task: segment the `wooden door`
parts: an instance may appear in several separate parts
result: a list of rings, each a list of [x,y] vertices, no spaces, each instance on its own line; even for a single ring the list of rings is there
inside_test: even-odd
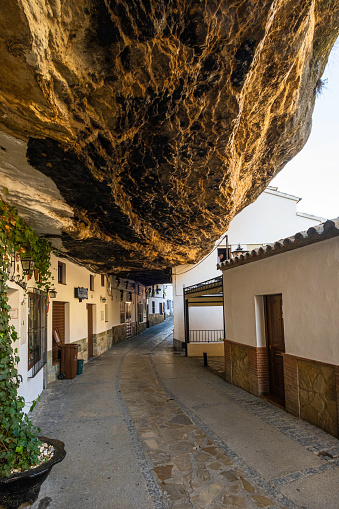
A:
[[[269,295],[265,296],[266,333],[269,365],[269,384],[270,394],[277,398],[280,404],[284,405],[285,396],[284,383],[283,360],[283,354],[285,350],[282,305],[282,294],[277,294],[275,295]]]
[[[56,330],[61,344],[65,344],[65,302],[53,301],[52,306],[52,364],[55,365],[60,362],[60,353],[58,345],[55,339],[54,331]]]
[[[87,304],[88,316],[88,358],[93,357],[93,305],[91,304]]]

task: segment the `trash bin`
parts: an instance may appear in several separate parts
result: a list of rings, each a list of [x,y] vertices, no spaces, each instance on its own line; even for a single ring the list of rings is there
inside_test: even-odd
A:
[[[79,345],[74,343],[70,344],[66,344],[60,345],[61,351],[61,360],[60,371],[65,374],[65,379],[72,379],[76,377],[77,371],[77,359],[78,349]]]
[[[75,374],[79,375],[82,374],[83,370],[83,368],[84,360],[82,359],[78,359],[77,362],[77,373]]]

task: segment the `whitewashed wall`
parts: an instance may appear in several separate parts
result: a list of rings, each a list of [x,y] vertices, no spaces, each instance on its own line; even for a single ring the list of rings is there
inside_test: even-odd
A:
[[[259,346],[265,345],[264,328],[261,322],[263,314],[261,295],[282,293],[284,329],[286,353],[331,364],[339,364],[339,341],[338,337],[339,325],[339,239],[335,238],[228,270],[223,272],[225,301],[226,339],[248,345]]]
[[[122,278],[119,285],[115,278],[111,278],[112,286],[112,298],[109,294],[106,284],[102,288],[100,274],[95,274],[84,268],[66,259],[51,254],[51,270],[54,280],[51,286],[56,288],[57,294],[56,299],[51,299],[47,316],[47,351],[52,350],[52,315],[53,301],[61,301],[66,303],[65,310],[65,343],[72,343],[87,337],[88,329],[86,303],[94,304],[93,319],[93,333],[98,334],[120,324],[120,290],[124,291],[124,297],[131,291],[132,297],[132,308],[131,312],[132,322],[138,321],[138,302],[145,302],[145,286],[139,285],[142,291],[138,295],[138,284],[129,279],[128,290],[125,284],[126,280]],[[18,348],[20,360],[18,369],[23,378],[19,392],[26,400],[26,412],[30,406],[30,402],[37,398],[44,388],[44,375],[45,369],[41,369],[34,378],[29,378],[30,374],[28,370],[28,340],[27,335],[28,319],[27,298],[23,290],[16,284],[9,282],[9,289],[8,294],[10,307],[18,310],[18,318],[11,320],[17,331],[19,339],[14,346]],[[74,288],[78,286],[88,288],[88,300],[79,301],[74,295]],[[66,264],[66,284],[58,284],[58,260]],[[27,283],[27,290],[37,287],[33,276]],[[94,291],[90,291],[90,274],[94,274]],[[105,318],[105,304],[107,304],[108,313]],[[106,302],[102,302],[101,297],[106,298]],[[135,288],[130,287],[134,282]],[[143,319],[146,320],[146,312]]]
[[[280,192],[274,189],[267,188],[258,198],[255,202],[247,207],[236,216],[231,223],[227,232],[228,242],[233,248],[239,244],[260,244],[271,243],[283,238],[293,235],[298,232],[320,223],[323,218],[307,215],[298,215],[296,208],[299,198]],[[177,266],[172,269],[173,279],[174,313],[174,338],[184,342],[183,289],[183,285],[189,286],[221,275],[217,268],[217,247],[225,247],[224,235],[215,243],[215,249],[201,262],[195,265],[187,265]],[[217,320],[219,324],[222,320],[222,306],[212,308],[200,308],[199,323],[203,322],[205,329],[214,329],[213,322]],[[189,321],[191,328],[199,329],[193,318]]]
[[[20,396],[24,397],[26,404],[25,412],[27,412],[33,400],[37,398],[42,391],[43,387],[43,369],[33,378],[29,378],[30,374],[28,370],[28,338],[27,329],[28,325],[27,302],[27,298],[22,288],[12,282],[8,282],[8,303],[13,310],[17,310],[18,313],[16,318],[10,320],[10,324],[14,326],[18,335],[18,340],[13,344],[13,348],[17,348],[20,360],[18,364],[18,372],[22,377],[22,381],[18,392]]]

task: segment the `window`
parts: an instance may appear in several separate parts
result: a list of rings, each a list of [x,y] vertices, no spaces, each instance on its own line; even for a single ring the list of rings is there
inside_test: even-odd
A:
[[[58,262],[58,283],[62,284],[66,284],[66,264],[61,262]]]
[[[170,304],[171,302],[168,298],[167,303],[167,308],[169,311],[170,307]]]
[[[156,302],[152,301],[152,314],[155,314],[155,303]]]
[[[105,275],[102,274],[101,277],[101,287],[104,287],[105,285]]]
[[[159,303],[159,314],[162,314],[163,310],[162,312],[162,308],[163,304],[161,303]]]
[[[139,303],[138,306],[138,319],[139,323],[143,322],[143,303]]]
[[[231,258],[231,248],[227,247],[228,248],[221,248],[217,249],[217,263],[220,263]]]
[[[121,324],[125,323],[126,319],[125,318],[125,302],[120,302],[120,322]]]
[[[90,291],[94,291],[94,275],[90,275]]]
[[[37,291],[33,293],[29,293],[28,302],[29,309],[28,320],[28,370],[31,370],[30,377],[34,377],[41,369],[46,362],[46,340],[47,324],[46,301],[46,293]]]
[[[108,322],[108,304],[105,304],[104,314],[105,318],[105,322]]]

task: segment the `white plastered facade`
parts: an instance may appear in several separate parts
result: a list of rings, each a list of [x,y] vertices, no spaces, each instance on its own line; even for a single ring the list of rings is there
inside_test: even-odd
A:
[[[172,269],[173,283],[174,315],[174,339],[185,342],[184,319],[183,288],[220,276],[220,272],[217,268],[217,249],[226,246],[225,236],[228,235],[228,244],[234,249],[238,244],[253,249],[260,245],[270,243],[282,238],[288,237],[299,231],[307,229],[322,222],[323,218],[297,212],[297,204],[300,198],[281,192],[274,188],[268,187],[258,198],[255,202],[248,206],[235,217],[231,223],[227,232],[216,242],[214,250],[202,261],[194,265],[187,265],[177,266]],[[190,308],[190,329],[223,329],[223,314],[222,307],[208,307]]]
[[[253,346],[266,346],[263,323],[263,295],[282,294],[284,332],[286,353],[294,356],[336,365],[339,365],[339,341],[338,337],[339,321],[338,305],[339,301],[339,237],[331,239],[223,271],[223,284],[225,299],[226,340]]]

